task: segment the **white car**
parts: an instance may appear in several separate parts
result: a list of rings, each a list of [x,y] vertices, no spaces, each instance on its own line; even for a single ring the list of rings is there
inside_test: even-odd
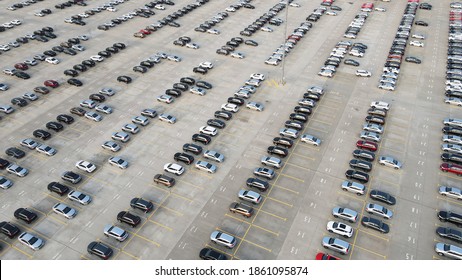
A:
[[[204,68],[211,69],[214,67],[213,63],[208,61],[203,61],[205,62],[201,62],[199,65],[199,66]]]
[[[177,56],[173,55],[168,55],[167,58],[168,60],[176,62],[180,62],[181,60],[181,58]]]
[[[33,66],[37,65],[38,63],[35,59],[31,58],[32,59],[28,59],[24,60],[24,63],[28,65]]]
[[[41,144],[29,138],[25,138],[27,139],[23,139],[20,143],[20,145],[21,145],[30,149],[33,150],[38,146]]]
[[[169,104],[173,102],[174,101],[174,97],[173,97],[169,95],[161,95],[157,97],[157,101]]]
[[[4,74],[12,76],[10,75],[13,75],[18,71],[15,69],[4,69],[3,72]]]
[[[319,72],[318,73],[319,77],[320,76],[332,78],[334,74],[334,72],[330,70],[323,70]]]
[[[293,3],[293,2],[289,4],[289,6],[294,7],[301,7],[300,4],[296,3]]]
[[[107,141],[102,144],[102,148],[115,152],[119,151],[121,149],[120,145],[119,145],[116,143],[112,141]]]
[[[439,194],[450,197],[460,200],[462,200],[462,192],[461,190],[457,188],[444,186],[440,186],[439,190]]]
[[[260,28],[261,31],[268,32],[273,32],[273,29],[269,27],[264,26]]]
[[[71,47],[71,48],[78,51],[84,51],[85,49],[82,45],[78,44],[74,45]]]
[[[393,91],[395,90],[395,86],[393,84],[389,83],[380,83],[378,86],[379,89],[381,89]]]
[[[352,237],[353,233],[353,228],[350,226],[341,222],[333,221],[329,221],[327,224],[327,231],[343,236],[347,238],[348,238]]]
[[[45,14],[41,12],[38,12],[34,13],[34,15],[40,17],[44,17],[45,15]]]
[[[390,107],[389,103],[382,101],[373,101],[372,103],[371,101],[370,107],[375,109],[375,108],[383,110],[388,111]]]
[[[36,147],[36,151],[37,151],[41,153],[45,154],[49,156],[52,156],[56,154],[58,152],[55,149],[47,145],[43,144],[40,145]]]
[[[234,12],[237,10],[233,7],[227,7],[225,10],[228,12]]]
[[[218,132],[219,131],[215,128],[211,126],[204,126],[200,127],[199,131],[200,133],[212,136],[216,136]]]
[[[264,110],[264,106],[262,104],[255,102],[251,101],[246,104],[246,108],[260,112]]]
[[[297,130],[289,128],[284,128],[279,131],[279,135],[286,137],[288,137],[294,139],[298,138],[299,132]]]
[[[462,99],[453,97],[446,97],[444,101],[445,103],[453,105],[462,106]]]
[[[381,140],[381,139],[380,135],[374,132],[364,131],[362,131],[360,135],[360,138],[366,140],[370,140],[376,142],[380,142]]]
[[[342,190],[354,193],[358,195],[362,195],[364,194],[366,190],[365,186],[359,183],[354,182],[346,180],[342,182],[341,187]]]
[[[15,164],[10,164],[6,169],[8,173],[10,173],[15,175],[19,177],[25,177],[30,172],[25,168],[24,168]]]
[[[206,150],[203,155],[206,158],[211,159],[217,162],[223,162],[224,160],[224,155],[221,154],[215,151],[211,150]]]
[[[314,136],[307,134],[303,134],[305,135],[302,135],[300,140],[303,142],[316,146],[319,146],[321,144],[321,140]]]
[[[245,58],[245,55],[239,52],[231,52],[230,55],[231,57],[241,59]]]
[[[424,40],[425,38],[426,37],[422,34],[413,34],[411,37],[413,38],[420,39]]]
[[[110,107],[104,104],[99,104],[96,108],[95,110],[99,112],[101,112],[107,114],[111,114],[113,111],[114,110]]]
[[[221,109],[225,111],[233,112],[235,113],[239,111],[239,107],[235,104],[230,103],[226,103],[221,105]]]
[[[332,16],[337,16],[337,13],[334,11],[328,11],[324,14]]]
[[[9,86],[3,83],[0,83],[0,91],[5,91],[9,89]]]
[[[54,212],[63,216],[68,219],[72,219],[73,218],[77,215],[77,211],[74,209],[70,207],[65,204],[61,203],[58,203],[53,206],[53,210]]]
[[[379,164],[386,166],[392,167],[395,169],[399,169],[402,167],[402,163],[398,161],[392,157],[385,156],[381,156],[379,159]]]
[[[442,138],[443,142],[448,143],[456,144],[461,145],[462,145],[462,137],[460,136],[452,135],[448,135],[444,134]]]
[[[252,73],[250,76],[251,79],[255,79],[263,81],[266,78],[264,74],[260,73]]]
[[[2,112],[8,114],[9,114],[15,111],[14,108],[9,105],[0,105],[0,112]]]
[[[370,123],[365,123],[363,126],[363,130],[368,131],[375,132],[381,134],[383,133],[383,126],[379,125],[380,124]]]
[[[194,86],[192,86],[189,90],[191,93],[196,94],[202,96],[204,96],[206,94],[206,90],[202,88]]]
[[[279,65],[280,60],[275,58],[270,58],[266,60],[265,63],[266,64],[275,66]]]
[[[95,101],[88,99],[89,100],[85,100],[81,101],[79,105],[82,107],[88,108],[92,109],[96,107],[97,103]]]
[[[103,119],[102,116],[95,112],[89,111],[90,112],[85,113],[85,118],[92,120],[96,122],[100,122]]]
[[[103,88],[98,92],[100,93],[108,96],[112,96],[116,93],[115,92],[113,89],[109,88]]]
[[[216,29],[207,29],[206,32],[210,34],[219,35],[220,33],[220,31]]]
[[[18,238],[19,242],[25,245],[35,251],[36,251],[42,248],[45,244],[45,242],[40,238],[32,234],[27,232],[22,232]]]
[[[259,87],[261,84],[261,80],[257,79],[248,79],[250,80],[246,80],[245,84],[247,85],[256,86],[254,87]]]
[[[375,11],[386,12],[386,9],[381,7],[377,7],[374,9]]]
[[[48,57],[44,60],[47,62],[51,64],[55,64],[55,65],[60,63],[60,62],[57,58],[53,57]]]
[[[172,124],[176,123],[176,118],[174,116],[167,114],[163,113],[158,116],[159,120],[162,121]]]
[[[77,202],[82,205],[88,205],[92,200],[90,196],[85,194],[78,191],[74,191],[69,192],[68,197],[70,200]]]
[[[96,166],[88,161],[80,160],[74,165],[79,169],[85,171],[89,173],[91,173],[95,171],[96,170]]]
[[[197,44],[193,43],[187,43],[185,46],[188,48],[194,49],[198,49],[199,47]]]
[[[128,162],[125,160],[119,157],[110,157],[108,160],[109,164],[115,166],[116,166],[122,169],[126,169],[128,166]]]
[[[113,7],[110,7],[106,8],[106,10],[112,12],[116,12],[117,10],[117,9]]]
[[[168,163],[164,165],[164,171],[177,175],[181,175],[183,174],[185,170],[184,167],[178,164],[174,163]]]
[[[410,41],[409,45],[419,47],[424,47],[424,43],[420,41],[414,40],[412,41]]]
[[[443,144],[442,146],[442,150],[446,152],[456,153],[458,154],[462,154],[462,146],[454,144]]]
[[[5,189],[7,189],[11,187],[14,183],[8,179],[2,176],[0,176],[0,188]]]
[[[80,38],[78,39],[85,41],[86,41],[90,38],[86,35],[81,35],[77,37]]]
[[[370,71],[359,69],[360,70],[356,70],[356,76],[367,77],[371,77],[371,75],[372,75]]]
[[[161,10],[165,10],[165,7],[164,6],[160,4],[157,4],[153,7],[156,9]]]
[[[92,60],[98,62],[102,62],[104,59],[102,56],[98,55],[94,55],[89,58]]]
[[[195,168],[201,170],[205,171],[212,174],[216,172],[217,168],[216,166],[212,164],[205,161],[197,161],[195,164]]]

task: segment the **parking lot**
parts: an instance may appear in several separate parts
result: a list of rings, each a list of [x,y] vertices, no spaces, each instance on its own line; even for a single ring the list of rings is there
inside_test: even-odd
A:
[[[387,91],[376,87],[407,1],[370,1],[387,11],[372,11],[356,39],[345,39],[342,34],[366,1],[335,0],[335,4],[343,9],[334,16],[324,15],[319,19],[278,66],[264,64],[268,57],[323,1],[294,0],[302,7],[287,6],[275,16],[285,21],[281,26],[269,25],[274,32],[257,31],[251,37],[241,36],[239,32],[277,4],[278,0],[254,0],[249,2],[255,9],[240,8],[214,26],[220,34],[196,32],[194,28],[239,0],[211,0],[176,20],[180,27],[165,26],[143,38],[132,36],[138,30],[195,1],[177,0],[148,18],[136,17],[105,31],[96,28],[107,21],[139,8],[148,2],[129,1],[117,5],[115,12],[103,11],[84,19],[85,26],[63,22],[67,18],[106,3],[102,1],[87,1],[87,7],[75,5],[62,9],[52,8],[61,1],[42,1],[14,11],[5,9],[16,1],[2,1],[2,21],[21,20],[22,24],[1,32],[1,45],[46,26],[52,27],[57,38],[44,42],[32,41],[0,54],[3,70],[45,51],[70,38],[86,35],[90,38],[79,43],[86,48],[73,56],[61,53],[56,56],[61,62],[55,65],[41,61],[24,72],[32,76],[25,80],[1,73],[0,83],[6,83],[10,88],[0,93],[0,105],[11,105],[10,100],[43,85],[44,80],[56,80],[61,85],[23,107],[12,105],[16,111],[10,114],[0,113],[1,151],[15,146],[27,153],[25,157],[16,159],[3,153],[0,157],[29,170],[27,177],[18,177],[0,169],[0,174],[14,182],[13,186],[0,192],[0,221],[8,221],[44,240],[45,246],[36,252],[14,239],[1,235],[0,259],[98,259],[86,251],[89,242],[100,241],[114,250],[113,259],[197,259],[202,248],[211,248],[226,255],[227,259],[258,260],[270,259],[313,260],[319,251],[345,259],[366,260],[421,260],[446,259],[435,252],[435,242],[455,243],[438,237],[435,231],[439,226],[449,226],[437,219],[437,211],[444,210],[462,213],[462,202],[438,194],[439,185],[460,187],[461,177],[440,171],[443,118],[462,118],[461,108],[444,103],[448,18],[450,1],[426,1],[434,6],[431,10],[417,9],[416,19],[428,22],[429,26],[412,26],[412,32],[426,35],[424,47],[407,46],[405,53],[422,59],[421,65],[403,61],[395,91]],[[243,189],[264,156],[307,88],[316,85],[325,89],[300,134],[312,134],[323,141],[319,147],[296,140],[269,185],[250,219],[229,211],[229,204],[239,201],[237,194]],[[217,163],[194,154],[195,160],[206,160],[217,166],[217,172],[212,174],[182,163],[186,172],[179,176],[163,172],[164,164],[175,162],[173,157],[191,138],[249,78],[252,73],[263,73],[266,78],[249,100],[264,105],[264,110],[260,112],[242,106],[207,145],[200,144],[204,150],[215,150],[226,157],[223,162]],[[380,100],[391,104],[375,156],[393,156],[404,166],[398,171],[374,162],[365,196],[342,191],[341,186],[371,102]],[[396,204],[388,207],[395,215],[387,222],[391,232],[385,234],[363,227],[359,221],[350,225],[355,231],[351,238],[342,238],[351,244],[350,252],[343,256],[322,246],[323,236],[335,236],[326,230],[326,223],[334,219],[332,209],[337,206],[355,209],[361,218],[366,215],[366,203],[373,203],[368,194],[373,189],[380,189],[396,197]],[[342,64],[333,78],[319,77],[318,71],[335,45],[344,40],[366,44],[368,48],[358,67]],[[104,149],[100,146],[147,107],[174,116],[178,121],[172,124],[153,118],[125,143],[115,140],[122,148],[117,153]],[[104,118],[98,122],[69,113],[70,109],[103,88],[111,88],[117,93],[102,102],[114,109],[111,114],[98,113]],[[184,92],[171,105],[155,100],[182,77],[191,77],[214,85],[204,96]],[[84,83],[81,87],[69,85],[63,71],[119,41],[127,46],[75,77]],[[33,130],[42,129],[59,114],[73,115],[75,121],[60,132],[48,131],[53,135],[47,141],[32,136]],[[46,189],[49,182],[59,182],[92,197],[91,204],[81,205]],[[216,50],[232,38],[238,36],[258,42],[258,47],[242,44],[236,49],[246,56],[242,59],[217,54]],[[181,57],[179,62],[162,59],[145,73],[133,72],[132,67],[160,52]],[[57,149],[56,155],[48,156],[21,146],[20,140],[30,138]],[[216,230],[235,236],[237,244],[231,249],[212,243],[209,235]],[[129,239],[120,242],[103,234],[104,227],[110,223],[128,231]],[[119,211],[128,211],[141,217],[141,223],[133,228],[116,220]],[[146,214],[129,206],[133,197],[141,197],[154,203],[154,210]],[[76,218],[67,219],[53,212],[52,207],[60,201],[77,210]],[[33,210],[39,217],[31,224],[15,219],[14,212],[21,207]],[[176,185],[170,188],[153,182],[153,177],[160,172],[176,179]],[[179,36],[189,36],[200,48],[193,49],[172,44]],[[63,181],[60,175],[66,171],[74,171],[83,177],[77,185]],[[74,166],[80,160],[89,161],[98,167],[91,173],[81,171]],[[128,161],[129,168],[120,169],[107,163],[113,155]],[[194,73],[193,68],[205,61],[213,62],[214,67],[205,74]],[[358,68],[372,72],[372,77],[359,77],[354,74]],[[49,8],[54,12],[43,17],[33,16],[38,10]],[[116,81],[122,74],[134,80],[128,84]]]

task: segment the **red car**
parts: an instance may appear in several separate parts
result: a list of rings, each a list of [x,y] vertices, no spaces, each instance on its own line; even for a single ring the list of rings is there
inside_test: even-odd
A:
[[[359,140],[356,142],[356,146],[359,148],[368,150],[372,151],[376,151],[378,148],[378,144],[370,141]]]
[[[453,164],[449,163],[444,163],[440,165],[440,169],[444,172],[448,172],[456,174],[458,176],[462,176],[462,166],[460,165]]]
[[[151,34],[151,31],[145,29],[141,29],[139,32],[143,34],[147,35]]]
[[[18,63],[14,65],[15,68],[21,70],[27,70],[29,68],[27,64],[23,63]]]
[[[288,38],[288,39],[292,39],[298,41],[302,38],[301,37],[297,35],[290,35]]]
[[[316,254],[316,256],[315,260],[341,260],[341,259],[334,256],[329,255],[321,252],[320,252]]]
[[[44,85],[49,87],[56,88],[60,85],[59,84],[57,81],[53,80],[46,80],[44,83]]]

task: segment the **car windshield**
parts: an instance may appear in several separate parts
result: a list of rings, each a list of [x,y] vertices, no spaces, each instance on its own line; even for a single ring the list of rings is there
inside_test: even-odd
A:
[[[78,199],[82,200],[83,199],[87,196],[84,194],[80,194],[78,197]]]
[[[33,244],[37,242],[38,240],[38,238],[34,237],[33,237],[27,242],[32,245]]]

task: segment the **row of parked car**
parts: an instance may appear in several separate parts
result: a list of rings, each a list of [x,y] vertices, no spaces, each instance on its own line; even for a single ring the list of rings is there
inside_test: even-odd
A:
[[[26,6],[29,6],[36,3],[43,1],[44,0],[26,0],[24,1],[12,4],[6,8],[6,9],[10,11],[14,11],[18,9],[20,9]]]
[[[219,23],[229,16],[230,15],[226,12],[218,12],[217,14],[213,16],[208,20],[206,20],[198,26],[194,28],[195,31],[204,33],[205,32],[210,33],[208,34],[219,35],[220,31],[216,29],[212,28],[213,27],[217,24]]]
[[[53,33],[53,29],[50,27],[44,27],[44,28],[33,31],[33,33],[27,34],[23,36],[18,37],[15,41],[12,41],[6,44],[0,44],[0,53],[9,51],[12,48],[17,48],[28,43],[32,40],[35,40],[41,42],[48,42],[49,40],[57,38],[57,37],[58,36]],[[20,25],[20,21],[16,20],[11,22],[15,22]]]
[[[71,17],[64,20],[67,23],[71,23],[79,25],[83,25],[87,24],[82,20],[84,19],[101,12],[104,11],[116,12],[118,8],[114,7],[125,2],[125,0],[116,0],[109,2],[81,13],[73,15]]]
[[[341,190],[353,193],[360,196],[367,192],[364,184],[369,182],[369,176],[367,173],[372,170],[372,165],[376,157],[375,152],[378,148],[377,143],[371,141],[358,140],[356,144],[357,149],[353,151],[353,155],[354,159],[350,160],[349,164],[352,169],[346,171],[345,175],[348,180],[342,182],[341,186]],[[341,238],[326,236],[321,241],[323,247],[345,255],[349,253],[351,249],[351,244]],[[354,228],[340,221],[328,221],[326,230],[345,238],[351,238],[354,234]],[[352,209],[344,207],[334,207],[332,211],[333,216],[351,223],[356,223],[359,218],[359,213]],[[384,234],[388,233],[390,229],[389,225],[378,219],[373,217],[363,216],[360,223],[365,227],[376,230]],[[364,131],[361,134],[370,132],[371,130],[378,133],[383,133],[383,128],[381,125],[385,123],[385,118],[381,118],[374,115],[367,115],[366,122],[363,126]],[[365,211],[372,215],[377,215],[383,218],[388,219],[392,218],[394,212],[377,203],[366,203]],[[385,203],[388,205],[395,205],[396,199],[388,193],[375,189],[368,192],[371,199]],[[371,110],[382,110],[386,113],[389,109],[389,104],[382,101],[371,102]],[[385,157],[379,157],[379,163],[383,165],[393,163],[393,159]],[[331,259],[337,257],[329,256]]]
[[[456,8],[451,8],[449,15],[449,27],[448,42],[447,63],[445,96],[445,103],[460,106],[462,106],[462,9]]]

